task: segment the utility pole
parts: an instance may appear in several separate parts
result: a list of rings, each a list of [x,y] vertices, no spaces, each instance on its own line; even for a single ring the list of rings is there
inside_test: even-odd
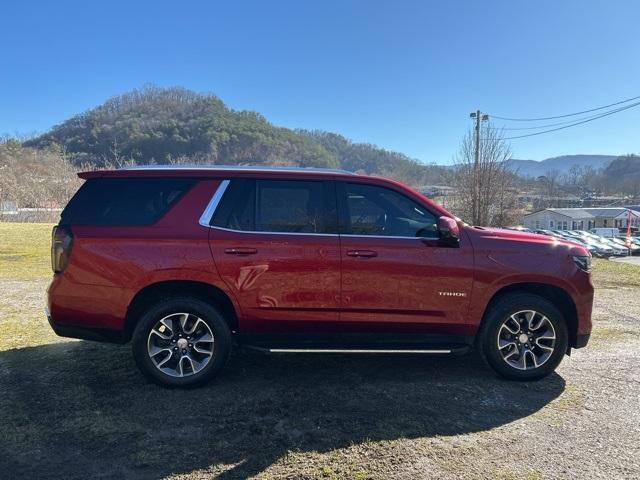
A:
[[[480,199],[479,169],[480,163],[480,144],[481,122],[488,120],[489,116],[478,110],[470,114],[470,118],[475,119],[474,165],[473,175],[472,210],[472,222],[477,225],[481,222],[479,209]]]

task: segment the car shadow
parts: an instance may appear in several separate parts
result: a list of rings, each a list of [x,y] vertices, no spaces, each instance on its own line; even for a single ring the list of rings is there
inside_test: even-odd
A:
[[[136,368],[128,348],[85,342],[69,342],[0,352],[0,452],[0,472],[8,478],[156,478],[171,474],[184,474],[201,469],[218,478],[244,478],[259,473],[291,451],[327,451],[367,441],[454,435],[491,429],[535,413],[562,393],[566,383],[557,373],[535,383],[505,381],[495,377],[474,354],[457,357],[429,357],[417,355],[265,355],[236,352],[220,377],[205,387],[194,390],[168,390],[147,383]]]

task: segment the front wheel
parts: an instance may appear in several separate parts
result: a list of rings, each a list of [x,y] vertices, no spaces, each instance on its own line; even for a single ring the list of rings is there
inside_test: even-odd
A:
[[[132,343],[134,358],[139,368],[146,377],[157,384],[170,387],[194,387],[205,383],[218,373],[228,358],[231,347],[231,334],[223,316],[211,305],[197,298],[183,297],[173,297],[161,301],[151,306],[141,318],[134,333]]]
[[[555,370],[566,352],[568,343],[568,333],[565,320],[559,310],[550,301],[536,295],[523,293],[510,295],[498,301],[487,314],[480,331],[478,340],[480,352],[483,358],[497,373],[506,378],[520,380],[535,380],[545,377]]]

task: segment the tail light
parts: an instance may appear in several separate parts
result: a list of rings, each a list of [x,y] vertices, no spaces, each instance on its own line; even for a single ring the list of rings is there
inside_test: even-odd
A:
[[[70,229],[68,227],[58,226],[54,226],[52,233],[51,256],[52,268],[55,273],[61,273],[67,266],[71,252],[73,241],[73,236]]]

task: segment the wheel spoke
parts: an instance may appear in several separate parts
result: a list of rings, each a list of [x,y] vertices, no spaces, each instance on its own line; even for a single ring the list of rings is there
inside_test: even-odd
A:
[[[173,322],[167,318],[163,318],[154,328],[151,332],[165,340],[171,339],[174,333]],[[171,324],[168,323],[171,322]]]
[[[186,333],[186,324],[189,317],[189,314],[187,313],[178,314],[180,315],[179,323],[180,321],[180,326],[183,332]]]
[[[511,351],[511,352],[504,356],[504,359],[507,360],[514,356],[515,355],[519,353],[519,352],[518,348],[516,348]]]
[[[532,328],[532,323],[536,313],[535,311],[528,311],[524,314],[529,330],[533,329]]]
[[[530,324],[530,330],[537,330],[543,326],[543,324],[545,324],[549,322],[548,318],[545,316],[540,314],[540,319],[537,323],[533,324]]]
[[[167,352],[171,355],[171,348],[167,347],[159,347],[155,345],[151,345],[149,348],[149,354],[151,358],[153,358],[159,354],[163,352]]]
[[[539,367],[538,366],[538,364],[536,356],[531,350],[525,350],[524,355],[523,355],[525,359],[526,360],[527,356],[530,356],[533,361],[534,367],[535,368]],[[526,368],[526,361],[525,362],[525,370]]]
[[[208,330],[208,328],[205,323],[202,319],[198,318],[193,324],[193,326],[189,329],[185,329],[187,328],[183,327],[183,330],[185,334],[190,335],[194,333],[197,329],[199,326],[204,327]]]
[[[209,349],[198,346],[200,342],[193,344],[193,350],[198,353],[203,354],[211,355],[213,351],[213,347],[212,343]]]
[[[171,353],[168,355],[161,361],[156,364],[157,368],[161,369],[172,357],[172,355]]]
[[[517,346],[515,342],[511,341],[506,341],[501,339],[499,343],[499,349],[501,350],[508,347],[512,346],[517,348]]]
[[[180,358],[179,362],[179,366],[180,376],[184,376],[184,366],[185,360],[189,362],[191,367],[191,372],[194,373],[193,363],[190,358],[186,355],[184,355]]]
[[[502,326],[512,334],[516,334],[519,332],[520,328],[520,323],[517,318],[513,314]],[[513,321],[515,324],[515,328],[511,328],[509,325],[509,320]]]

